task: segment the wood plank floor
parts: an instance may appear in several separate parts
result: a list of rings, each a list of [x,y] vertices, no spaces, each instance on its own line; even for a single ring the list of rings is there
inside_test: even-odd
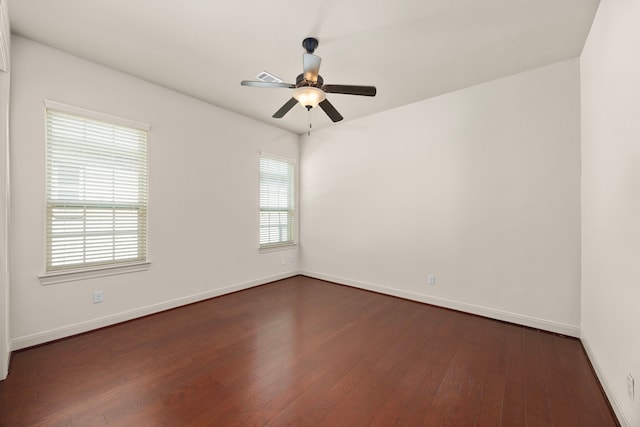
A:
[[[287,425],[370,426],[616,426],[614,419],[578,340],[304,277],[295,277],[14,353],[9,377],[0,384],[0,426],[282,426]]]

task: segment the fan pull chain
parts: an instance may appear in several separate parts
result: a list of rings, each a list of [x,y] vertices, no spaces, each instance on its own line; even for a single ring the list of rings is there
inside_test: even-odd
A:
[[[311,118],[310,113],[311,109],[309,107],[308,112],[308,126],[309,124],[308,132],[308,136],[310,136],[310,132],[312,127],[311,122]]]

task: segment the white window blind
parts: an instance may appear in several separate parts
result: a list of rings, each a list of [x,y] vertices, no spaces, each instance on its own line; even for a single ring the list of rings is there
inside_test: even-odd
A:
[[[268,248],[295,244],[296,219],[295,198],[296,165],[294,161],[273,158],[261,155],[260,160],[260,248]]]
[[[46,272],[53,272],[82,268],[146,261],[147,199],[147,129],[115,124],[78,115],[73,107],[68,108],[72,113],[63,110],[57,105],[53,108],[48,104],[46,109],[47,165]]]

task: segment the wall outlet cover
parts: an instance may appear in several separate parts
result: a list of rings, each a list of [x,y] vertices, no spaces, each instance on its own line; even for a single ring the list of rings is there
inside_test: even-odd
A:
[[[93,298],[94,305],[95,304],[100,303],[104,301],[104,298],[103,291],[94,291]]]

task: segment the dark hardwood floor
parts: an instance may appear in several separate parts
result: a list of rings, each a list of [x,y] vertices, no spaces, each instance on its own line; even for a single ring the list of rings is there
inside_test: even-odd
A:
[[[133,426],[271,426],[300,425],[349,426],[591,426],[604,427],[617,425],[578,340],[304,277],[295,277],[14,353],[8,378],[0,384],[0,426],[91,426],[110,425]]]

